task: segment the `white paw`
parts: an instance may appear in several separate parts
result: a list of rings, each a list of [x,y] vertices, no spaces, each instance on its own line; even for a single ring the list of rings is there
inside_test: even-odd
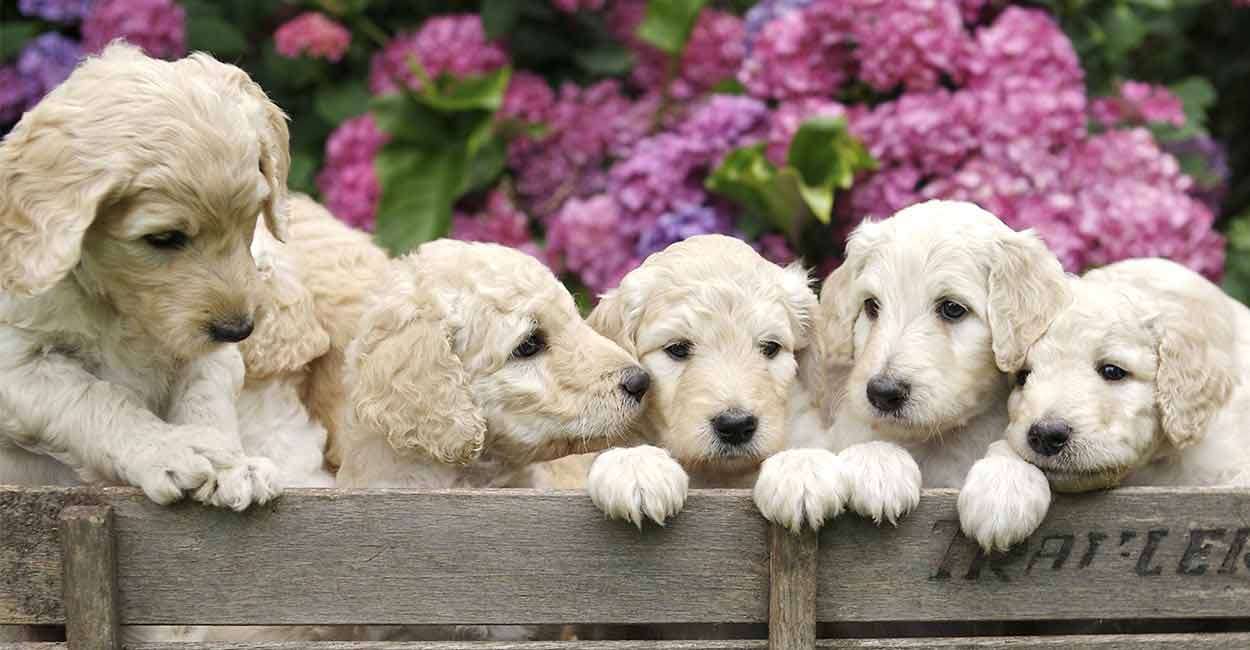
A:
[[[264,504],[281,494],[282,490],[278,469],[269,459],[261,457],[240,457],[238,461],[217,469],[214,490],[200,490],[194,495],[197,500],[216,507],[223,507],[238,511],[244,510],[251,504]]]
[[[851,485],[843,460],[831,452],[818,449],[795,449],[777,453],[763,462],[753,493],[755,503],[765,518],[797,533],[805,523],[813,530],[819,530],[825,521],[840,515],[850,495]]]
[[[666,519],[677,514],[683,508],[688,489],[688,476],[682,467],[663,449],[651,445],[629,448],[618,448],[603,452],[592,464],[587,483],[587,488],[593,503],[609,517],[630,521],[640,528],[644,516],[662,525]]]
[[[919,504],[922,479],[919,467],[908,451],[895,444],[881,441],[875,441],[852,445],[839,454],[850,478],[851,492],[849,507],[861,516],[868,517],[879,525],[883,520],[895,525],[899,518],[914,508]]]
[[[142,489],[152,501],[164,505],[174,502],[189,494],[196,500],[215,506],[243,510],[253,503],[265,503],[281,493],[278,470],[269,459],[258,457],[247,457],[234,445],[228,441],[229,435],[208,427],[196,426],[179,426],[170,430],[157,440],[149,440],[133,449],[124,460],[123,478]]]
[[[1034,532],[1045,517],[1051,500],[1051,494],[1047,480],[1041,470],[1019,458],[999,456],[989,456],[976,462],[969,471],[959,495],[958,504],[961,526],[965,535],[974,540],[986,551],[1005,551]]]

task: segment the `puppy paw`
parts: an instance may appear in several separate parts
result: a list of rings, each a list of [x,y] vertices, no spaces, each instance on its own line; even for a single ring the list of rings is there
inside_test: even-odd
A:
[[[140,488],[149,499],[160,505],[168,505],[181,499],[187,492],[199,490],[214,483],[215,471],[211,461],[188,446],[164,445],[145,454],[131,459],[130,468],[122,473],[128,482]]]
[[[839,454],[849,477],[851,496],[848,506],[855,512],[880,524],[883,520],[895,525],[898,519],[919,504],[922,481],[920,470],[914,459],[905,449],[889,442],[875,441],[850,446]]]
[[[281,494],[282,488],[279,479],[279,470],[269,459],[261,457],[243,457],[231,464],[217,469],[211,490],[205,490],[207,483],[195,495],[196,500],[217,507],[229,508],[236,511],[242,511],[252,504],[264,504]]]
[[[970,470],[960,492],[957,505],[962,529],[965,535],[974,540],[986,551],[1005,551],[1034,532],[1045,517],[1051,500],[1051,494],[1046,477],[1038,468],[1018,458],[993,455],[977,461]]]
[[[612,449],[602,453],[593,463],[588,477],[587,488],[593,503],[610,518],[624,519],[641,528],[644,516],[661,525],[670,517],[675,515],[683,508],[688,489],[688,477],[685,471],[665,450],[652,446]]]
[[[828,451],[817,449],[795,449],[777,453],[763,462],[753,493],[755,503],[765,518],[797,533],[805,523],[813,530],[819,530],[825,521],[841,514],[850,495],[850,481],[843,459]]]
[[[214,506],[242,510],[252,503],[264,503],[281,493],[278,469],[269,459],[258,457],[247,457],[229,441],[230,436],[210,427],[179,425],[157,440],[150,439],[127,454],[122,474],[127,481],[141,488],[150,499],[159,504],[167,505],[189,494],[196,500]]]

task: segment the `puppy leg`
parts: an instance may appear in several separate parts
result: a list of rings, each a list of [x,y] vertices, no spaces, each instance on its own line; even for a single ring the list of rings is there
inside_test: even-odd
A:
[[[1047,480],[1041,470],[1016,456],[1005,441],[998,441],[990,445],[986,456],[975,463],[968,473],[958,499],[958,509],[963,532],[987,551],[1004,551],[1031,535],[1042,522],[1050,506],[1051,494]]]
[[[239,453],[228,453],[215,460],[216,480],[204,484],[194,495],[195,499],[216,506],[241,510],[253,502],[263,503],[281,494],[278,468],[271,460],[260,456],[249,457],[243,456],[236,405],[243,386],[245,370],[242,356],[236,346],[227,346],[189,364],[177,381],[172,394],[167,421],[177,425],[198,425],[210,427],[233,439],[228,446]]]
[[[885,520],[895,525],[900,517],[919,504],[922,481],[920,469],[908,451],[895,444],[881,441],[873,441],[852,445],[839,453],[850,479],[851,489],[850,508],[861,516],[870,517],[878,524]]]
[[[828,451],[820,449],[794,449],[777,453],[763,462],[753,493],[755,503],[765,518],[797,533],[805,522],[812,530],[819,530],[825,521],[841,514],[850,496],[851,484],[843,459]]]
[[[663,449],[648,445],[638,447],[612,449],[602,453],[591,466],[587,486],[591,499],[598,508],[611,518],[624,519],[641,528],[644,515],[661,526],[667,518],[675,515],[683,508],[688,489],[689,478],[682,467]]]

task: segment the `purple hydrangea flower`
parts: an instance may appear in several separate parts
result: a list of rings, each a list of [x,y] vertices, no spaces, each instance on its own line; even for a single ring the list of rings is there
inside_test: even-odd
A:
[[[100,52],[112,40],[122,38],[139,47],[149,56],[170,59],[180,57],[186,53],[186,11],[172,0],[93,0],[92,7],[82,26],[84,49],[89,52]]]
[[[432,80],[445,73],[458,77],[479,75],[496,70],[508,64],[508,56],[499,44],[488,41],[479,16],[474,14],[436,16],[425,21],[418,30],[400,35],[391,40],[383,50],[375,54],[371,62],[369,83],[371,91],[377,94],[396,92],[401,86],[415,90],[419,89],[421,83],[412,70],[408,58],[414,55]]]
[[[32,39],[20,53],[17,63],[17,69],[20,74],[35,81],[38,89],[37,93],[40,97],[53,89],[68,77],[83,56],[83,50],[78,42],[54,32],[49,32]]]
[[[51,22],[67,23],[79,20],[86,16],[90,8],[91,0],[18,0],[18,11],[24,15],[38,17]]]
[[[330,136],[326,145],[325,165],[317,176],[316,181],[329,210],[346,223],[365,230],[373,230],[378,203],[381,197],[381,187],[374,168],[374,157],[388,139],[387,135],[379,130],[371,114],[366,114],[343,122]]]
[[[746,13],[744,17],[744,44],[748,54],[753,46],[756,38],[765,25],[778,17],[796,9],[802,8],[810,4],[813,0],[762,0],[752,6]]]
[[[634,254],[633,241],[622,226],[622,215],[615,201],[609,195],[598,195],[585,200],[572,199],[548,222],[547,241],[550,254],[562,259],[564,267],[577,274],[585,285],[598,295],[620,284],[621,278],[641,262]]]
[[[450,238],[467,241],[491,242],[515,248],[533,256],[543,262],[556,273],[560,272],[558,256],[546,254],[534,240],[529,228],[529,219],[524,213],[518,210],[506,194],[498,190],[492,190],[488,196],[485,211],[479,214],[470,214],[458,213],[454,215]]]
[[[39,96],[39,86],[35,81],[19,73],[16,66],[0,66],[0,126],[6,126],[17,121],[21,116]]]
[[[697,235],[708,234],[729,234],[732,229],[731,218],[712,207],[691,204],[678,207],[672,211],[660,216],[652,228],[642,233],[635,247],[635,253],[638,258],[644,258],[667,247],[671,244]]]

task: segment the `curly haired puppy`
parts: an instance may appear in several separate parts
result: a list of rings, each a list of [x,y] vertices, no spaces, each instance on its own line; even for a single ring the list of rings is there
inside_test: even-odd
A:
[[[974,465],[960,494],[959,507],[963,529],[987,549],[1004,549],[1030,535],[1045,518],[1051,491],[1078,492],[1125,485],[1250,486],[1250,437],[1243,428],[1250,411],[1250,311],[1201,276],[1176,263],[1156,258],[1119,262],[1071,281],[1074,301],[1028,351],[1022,368],[1015,374],[1005,441],[994,443],[992,455]]]
[[[625,351],[594,331],[579,315],[571,295],[545,266],[527,254],[496,245],[442,240],[423,245],[417,252],[392,262],[389,274],[363,318],[356,338],[347,351],[346,382],[349,396],[339,437],[342,459],[337,482],[344,486],[398,487],[500,486],[509,482],[528,464],[601,448],[626,435],[640,414],[650,378]]]
[[[240,509],[278,495],[274,466],[266,459],[244,455],[233,405],[243,382],[244,366],[236,345],[251,334],[262,297],[250,249],[259,214],[277,239],[285,237],[284,204],[289,158],[285,117],[243,71],[199,53],[173,63],[150,59],[131,46],[116,44],[90,59],[25,115],[0,148],[0,478],[21,483],[107,482],[136,485],[157,503],[168,503],[188,494],[206,503]]]
[[[809,318],[818,306],[806,270],[797,264],[784,269],[764,259],[748,245],[729,236],[695,236],[651,256],[602,299],[589,318],[592,326],[635,354],[654,379],[640,426],[642,437],[655,444],[614,449],[601,454],[591,466],[587,486],[594,503],[608,515],[641,525],[644,516],[660,524],[684,507],[690,477],[703,486],[727,487],[751,482],[762,459],[785,447],[788,432],[803,413],[815,417],[797,379],[796,355],[808,345]]]
[[[863,516],[892,522],[918,503],[921,486],[955,487],[1006,425],[1007,372],[1019,367],[1028,344],[1045,332],[1047,320],[1067,302],[1066,277],[1054,255],[1030,232],[1014,232],[991,214],[968,202],[930,201],[908,207],[883,222],[864,222],[849,237],[845,263],[830,275],[821,291],[822,317],[810,376],[829,431],[826,449],[789,450],[766,460],[755,488],[755,500],[766,518],[796,530],[805,522],[815,529],[847,505]]]

